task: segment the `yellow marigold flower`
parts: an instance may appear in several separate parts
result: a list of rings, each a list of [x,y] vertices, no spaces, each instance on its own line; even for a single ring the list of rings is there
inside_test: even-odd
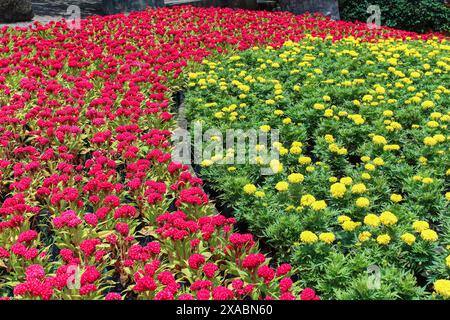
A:
[[[317,110],[321,110],[325,109],[325,106],[323,104],[319,103],[315,103],[313,106],[313,108]]]
[[[423,102],[421,106],[422,106],[423,109],[428,109],[434,107],[434,102],[429,100],[427,100]]]
[[[447,201],[450,201],[450,191],[448,192],[446,192],[445,197]]]
[[[284,114],[284,112],[285,111],[281,110],[278,109],[274,111],[274,115],[275,115],[279,116]]]
[[[325,232],[327,233],[321,233],[319,236],[320,241],[324,242],[325,243],[330,244],[334,242],[335,240],[335,236],[334,234],[330,232]]]
[[[450,280],[438,279],[440,280],[435,281],[434,284],[434,289],[436,293],[446,298],[449,298],[450,296]]]
[[[288,190],[289,186],[288,182],[282,181],[281,181],[277,183],[275,187],[279,192],[283,192],[287,190]]]
[[[330,186],[330,192],[334,198],[342,198],[345,194],[347,189],[346,188],[345,184],[341,183],[334,183],[334,184]]]
[[[380,222],[380,220],[378,216],[374,214],[369,214],[365,216],[364,220],[364,224],[374,227],[375,227],[379,226]]]
[[[384,116],[388,117],[392,117],[394,113],[392,112],[394,111],[389,110],[385,110],[383,113]]]
[[[311,208],[315,211],[319,211],[325,209],[327,206],[326,202],[323,200],[318,200],[320,201],[315,201],[311,204]]]
[[[340,183],[344,183],[343,184],[348,186],[348,185],[352,184],[353,180],[351,177],[344,177],[340,179]]]
[[[272,159],[269,164],[271,169],[273,172],[274,173],[278,173],[283,171],[283,164],[278,160],[276,159]]]
[[[315,167],[313,166],[307,166],[306,169],[307,172],[313,172],[315,169]]]
[[[272,99],[269,99],[264,102],[268,105],[274,105],[275,103],[276,102]]]
[[[293,123],[292,122],[292,119],[290,118],[286,118],[282,120],[282,123],[286,125],[289,124]]]
[[[380,245],[386,245],[390,243],[391,239],[391,237],[389,235],[385,234],[381,235],[379,235],[376,240]]]
[[[430,242],[434,242],[438,240],[438,236],[436,232],[430,229],[425,229],[427,230],[423,230],[420,235],[421,235],[422,239],[423,239]]]
[[[316,201],[315,197],[309,194],[308,194],[301,196],[301,205],[305,206],[309,206]]]
[[[364,208],[368,207],[370,204],[370,202],[368,198],[363,197],[359,197],[356,201],[356,203],[355,203],[357,207]]]
[[[232,172],[236,171],[237,168],[232,166],[231,166],[226,169],[230,172]]]
[[[361,159],[362,162],[367,162],[371,160],[372,159],[368,156],[362,156]]]
[[[433,179],[428,177],[422,179],[422,183],[426,184],[430,184],[433,183]]]
[[[342,224],[342,228],[346,231],[352,231],[356,229],[360,224],[360,223],[349,220],[350,221],[344,221]]]
[[[369,240],[371,237],[372,236],[370,232],[366,231],[364,231],[358,235],[358,239],[360,242],[364,242]]]
[[[361,178],[365,180],[369,180],[371,179],[371,175],[370,174],[365,172],[366,173],[363,173],[361,174]]]
[[[370,164],[367,164],[363,167],[368,171],[374,171],[376,168],[374,165],[369,163]]]
[[[310,231],[302,231],[300,235],[300,239],[303,243],[308,244],[312,244],[317,242],[318,240],[318,239],[317,235]]]
[[[323,100],[327,102],[331,101],[331,97],[327,95],[325,95],[324,97],[323,95]]]
[[[293,173],[289,175],[288,178],[289,183],[294,183],[292,184],[300,183],[304,181],[304,177],[303,174],[297,173]]]
[[[366,186],[362,183],[359,183],[352,186],[351,192],[354,194],[361,194],[367,191],[367,190]]]
[[[343,223],[346,221],[351,221],[351,218],[345,215],[340,215],[339,217],[338,215],[337,221],[342,224]]]
[[[296,146],[292,146],[289,150],[290,153],[296,155],[301,154],[302,150],[301,147]]]
[[[333,177],[335,176],[331,177],[328,179],[330,183],[334,183],[338,181],[337,177]]]
[[[202,161],[200,165],[203,167],[208,167],[212,165],[213,163],[213,161],[208,159],[206,159]]]
[[[402,197],[400,194],[395,194],[395,193],[391,195],[390,198],[391,201],[397,203],[401,201],[402,201],[403,198]]]
[[[374,158],[373,163],[378,166],[383,166],[385,164],[383,159],[379,157],[375,157],[377,158]]]
[[[423,142],[425,145],[432,146],[436,145],[438,142],[437,140],[432,137],[427,137],[423,139]]]
[[[411,245],[415,242],[416,238],[413,234],[409,233],[406,233],[402,235],[401,238],[402,241],[409,245]]]
[[[383,145],[387,144],[387,141],[383,136],[379,135],[375,135],[372,137],[372,141],[376,144],[383,144]]]
[[[303,156],[299,158],[298,161],[299,163],[303,165],[308,164],[310,164],[312,161],[313,160],[309,157]]]
[[[271,130],[271,127],[268,125],[263,125],[259,127],[260,130],[264,132],[267,132]]]
[[[450,267],[450,255],[446,257],[446,264],[449,269]]]
[[[380,218],[381,223],[382,223],[387,226],[389,226],[393,225],[398,222],[398,218],[391,212],[389,211],[385,211],[381,213]]]
[[[262,191],[256,191],[255,194],[256,197],[259,198],[263,198],[265,195],[266,194]]]
[[[333,136],[330,134],[326,134],[325,137],[324,136],[326,142],[329,143],[333,143],[335,141]]]
[[[417,232],[421,232],[425,230],[429,229],[429,225],[428,222],[422,220],[418,220],[414,222],[412,226],[413,226],[413,229]]]
[[[253,184],[246,184],[243,189],[245,193],[250,194],[251,194],[255,193],[257,189],[255,185]]]

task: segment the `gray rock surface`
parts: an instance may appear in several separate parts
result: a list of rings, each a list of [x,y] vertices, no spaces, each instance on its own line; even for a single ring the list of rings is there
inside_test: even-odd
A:
[[[33,12],[32,7],[31,0],[0,0],[0,22],[9,22],[28,21],[33,18]]]

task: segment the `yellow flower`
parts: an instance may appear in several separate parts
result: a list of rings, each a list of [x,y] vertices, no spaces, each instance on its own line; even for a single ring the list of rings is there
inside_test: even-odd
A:
[[[212,165],[213,163],[213,161],[208,159],[206,159],[202,161],[200,165],[203,167],[208,167]]]
[[[317,110],[321,110],[325,109],[325,106],[323,104],[319,103],[315,103],[313,106],[313,108]]]
[[[309,194],[308,194],[301,196],[301,205],[305,206],[309,206],[313,204],[316,200],[315,197]]]
[[[449,269],[450,267],[450,255],[446,257],[446,264]]]
[[[365,224],[373,227],[377,227],[380,223],[380,220],[378,216],[374,214],[369,214],[365,216],[364,221]]]
[[[438,142],[437,140],[432,137],[427,137],[423,139],[423,142],[425,145],[432,146],[436,145]]]
[[[289,175],[288,178],[289,183],[294,183],[292,184],[300,183],[304,181],[304,176],[302,174],[298,173],[293,173]]]
[[[259,127],[260,130],[264,132],[267,132],[271,130],[271,127],[268,125],[263,125]]]
[[[345,195],[346,189],[347,191],[345,184],[341,183],[333,183],[330,188],[330,192],[334,198],[341,198]]]
[[[346,231],[351,231],[356,230],[354,229],[360,225],[360,223],[349,220],[342,222],[342,228]]]
[[[361,176],[361,178],[365,180],[370,180],[371,178],[370,174],[365,172],[366,173],[362,173]]]
[[[402,241],[409,245],[411,245],[415,242],[416,238],[413,234],[409,233],[406,233],[402,235],[401,238]]]
[[[348,185],[352,184],[353,181],[351,177],[344,177],[340,179],[340,182],[343,183],[343,184],[348,186]]]
[[[421,232],[425,230],[429,229],[429,225],[428,222],[420,220],[418,220],[414,222],[412,226],[413,226],[413,229],[417,232]]]
[[[428,177],[422,179],[422,183],[427,184],[429,184],[433,182],[433,179]]]
[[[422,106],[423,109],[428,109],[434,107],[434,105],[433,101],[427,100],[423,102],[421,106]]]
[[[283,165],[279,160],[275,159],[272,159],[269,164],[271,169],[275,174],[283,171]]]
[[[395,194],[395,193],[391,195],[390,198],[391,201],[397,203],[401,201],[402,201],[403,198],[402,197],[400,194]]]
[[[382,158],[378,157],[374,159],[373,162],[375,165],[379,166],[383,166],[384,164],[384,160]]]
[[[435,281],[434,284],[434,289],[436,292],[438,294],[446,298],[449,298],[450,296],[450,280],[438,279],[440,280]]]
[[[330,232],[325,232],[327,233],[322,233],[319,235],[319,239],[323,242],[329,244],[333,243],[335,240],[335,236],[334,234]]]
[[[394,214],[389,211],[385,211],[381,213],[380,218],[381,223],[382,223],[387,226],[390,226],[396,223],[397,223],[398,219]]]
[[[299,158],[298,161],[299,163],[303,165],[308,164],[310,164],[312,161],[313,160],[309,157],[303,156]]]
[[[352,186],[351,192],[354,194],[361,194],[367,191],[367,190],[366,186],[362,183],[359,183]]]
[[[360,242],[364,242],[369,240],[371,236],[372,236],[370,232],[366,231],[363,231],[363,232],[359,234],[358,239]]]
[[[255,185],[253,184],[246,184],[243,189],[245,193],[250,194],[251,194],[255,193],[257,189]]]
[[[340,215],[339,217],[338,215],[337,221],[342,224],[343,223],[346,221],[351,221],[351,218],[345,215]]]
[[[387,144],[387,141],[383,136],[379,135],[375,135],[372,137],[372,141],[376,144],[383,144],[383,145]]]
[[[310,244],[316,243],[318,240],[318,239],[317,235],[310,231],[302,231],[300,235],[300,239],[303,243]]]
[[[277,183],[275,187],[279,192],[283,192],[287,190],[288,190],[289,186],[288,182],[282,181],[281,181]]]
[[[282,120],[282,123],[286,125],[289,124],[293,123],[292,122],[291,118],[286,118]]]
[[[315,201],[311,204],[311,208],[315,211],[319,211],[325,209],[327,206],[326,202],[323,200],[318,200],[320,201]]]
[[[231,166],[226,169],[230,172],[232,172],[236,171],[237,168],[232,166]]]
[[[363,167],[368,171],[374,171],[376,169],[374,165],[372,164],[367,164]]]
[[[389,235],[385,234],[381,235],[379,235],[376,240],[377,242],[378,243],[382,245],[386,245],[390,243],[391,239],[391,237]]]
[[[356,206],[361,208],[365,208],[369,206],[370,204],[370,203],[369,199],[368,199],[364,197],[359,197],[356,201]]]
[[[448,201],[450,201],[450,191],[448,192],[446,192],[445,197],[447,200]]]
[[[259,198],[263,198],[265,195],[266,194],[262,191],[256,191],[255,193],[255,197]]]
[[[423,230],[420,235],[421,235],[422,239],[423,239],[430,242],[434,242],[438,240],[438,236],[436,232],[430,229],[426,229],[428,230]]]

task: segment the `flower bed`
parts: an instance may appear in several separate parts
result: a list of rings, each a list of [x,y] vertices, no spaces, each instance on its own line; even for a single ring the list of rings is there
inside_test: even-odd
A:
[[[201,123],[204,131],[214,128],[219,133],[211,138],[211,144],[222,143],[221,133],[229,129],[260,129],[263,133],[278,128],[280,141],[271,145],[279,153],[279,160],[264,157],[269,146],[255,144],[254,164],[237,165],[226,161],[236,156],[236,150],[232,148],[202,161],[201,175],[221,196],[222,201],[232,207],[237,218],[248,223],[250,230],[267,241],[274,251],[274,256],[290,262],[301,269],[302,280],[318,289],[326,298],[351,299],[405,299],[426,298],[435,289],[442,297],[449,297],[450,252],[448,214],[450,169],[448,124],[450,120],[448,74],[450,65],[448,41],[389,40],[370,43],[351,38],[334,41],[330,38],[307,37],[298,43],[288,42],[279,50],[263,46],[222,58],[205,60],[202,68],[189,75],[186,99],[187,117],[192,128]],[[376,291],[366,284],[374,279],[368,276],[367,268],[375,268],[380,271],[381,287]],[[270,167],[273,175],[260,175],[263,167]]]
[[[171,160],[170,130],[175,127],[170,111],[172,92],[184,85],[182,74],[208,55],[247,49],[264,42],[279,48],[286,39],[299,41],[305,32],[324,37],[330,33],[335,40],[350,35],[369,41],[379,38],[431,38],[389,29],[368,30],[364,24],[340,23],[321,18],[296,17],[291,14],[177,7],[172,9],[165,8],[132,14],[89,18],[82,21],[80,30],[72,30],[63,22],[14,30],[5,27],[0,30],[0,295],[4,298],[25,299],[275,299],[318,299],[314,291],[298,283],[293,284],[290,276],[297,271],[286,264],[269,266],[269,259],[260,253],[252,235],[233,233],[234,219],[216,215],[202,188],[202,181],[191,174],[188,168]]]

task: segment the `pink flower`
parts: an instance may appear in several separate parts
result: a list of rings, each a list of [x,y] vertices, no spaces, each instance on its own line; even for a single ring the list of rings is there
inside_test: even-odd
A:
[[[109,293],[105,296],[105,300],[122,300],[122,296],[119,293],[111,292]]]
[[[247,269],[252,269],[256,268],[260,265],[265,262],[265,257],[263,254],[259,253],[255,254],[250,254],[244,258],[243,263],[242,261],[242,266]]]
[[[205,258],[203,255],[199,254],[192,254],[188,259],[188,263],[190,267],[191,268],[195,270],[199,269],[205,262]]]
[[[309,288],[304,288],[306,289],[303,289],[300,295],[300,299],[303,300],[315,300],[316,296],[315,291],[313,289]]]
[[[203,270],[205,274],[208,278],[212,278],[214,277],[216,272],[219,268],[216,264],[212,263],[207,263],[203,266]]]

